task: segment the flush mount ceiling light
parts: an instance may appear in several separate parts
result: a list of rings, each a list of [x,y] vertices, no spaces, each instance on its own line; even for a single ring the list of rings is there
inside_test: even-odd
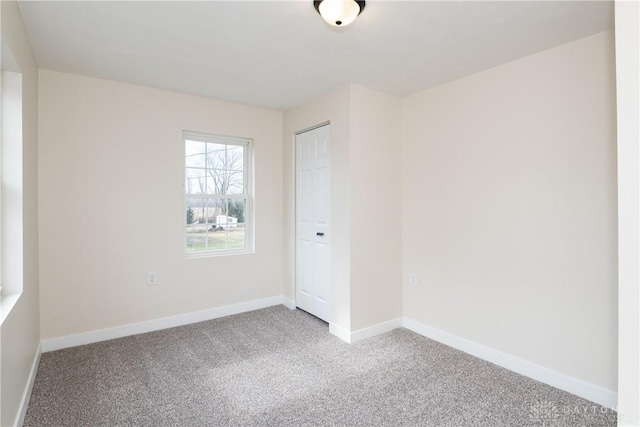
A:
[[[365,7],[365,1],[347,0],[314,0],[314,7],[327,23],[333,26],[346,26],[353,22]]]

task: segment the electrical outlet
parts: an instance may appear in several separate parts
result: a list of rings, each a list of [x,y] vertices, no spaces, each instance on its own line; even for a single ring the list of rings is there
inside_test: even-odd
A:
[[[149,272],[148,275],[148,285],[156,285],[158,284],[157,273],[155,272]]]
[[[418,283],[418,279],[417,274],[413,273],[410,276],[410,283],[411,287],[417,287]]]

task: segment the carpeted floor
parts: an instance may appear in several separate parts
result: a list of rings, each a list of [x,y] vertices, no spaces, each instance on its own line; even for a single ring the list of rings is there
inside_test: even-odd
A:
[[[43,354],[25,420],[25,426],[309,426],[313,425],[384,426],[616,426],[616,413],[569,394],[501,368],[408,331],[401,329],[350,345],[329,334],[327,324],[301,311],[279,306],[181,327]]]

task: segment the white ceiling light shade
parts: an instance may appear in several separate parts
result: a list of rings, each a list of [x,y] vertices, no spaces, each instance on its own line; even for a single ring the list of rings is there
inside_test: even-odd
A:
[[[327,23],[333,26],[346,26],[353,22],[365,7],[365,1],[347,0],[314,0],[314,6],[318,12]]]

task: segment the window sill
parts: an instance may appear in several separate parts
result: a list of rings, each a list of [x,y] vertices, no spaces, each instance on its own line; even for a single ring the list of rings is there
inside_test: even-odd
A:
[[[0,303],[0,325],[2,325],[20,298],[21,294],[6,294],[1,296]]]
[[[213,252],[207,252],[187,253],[183,254],[185,259],[191,259],[210,258],[231,256],[240,255],[248,255],[256,252],[253,250],[246,250],[241,250],[235,251]]]

